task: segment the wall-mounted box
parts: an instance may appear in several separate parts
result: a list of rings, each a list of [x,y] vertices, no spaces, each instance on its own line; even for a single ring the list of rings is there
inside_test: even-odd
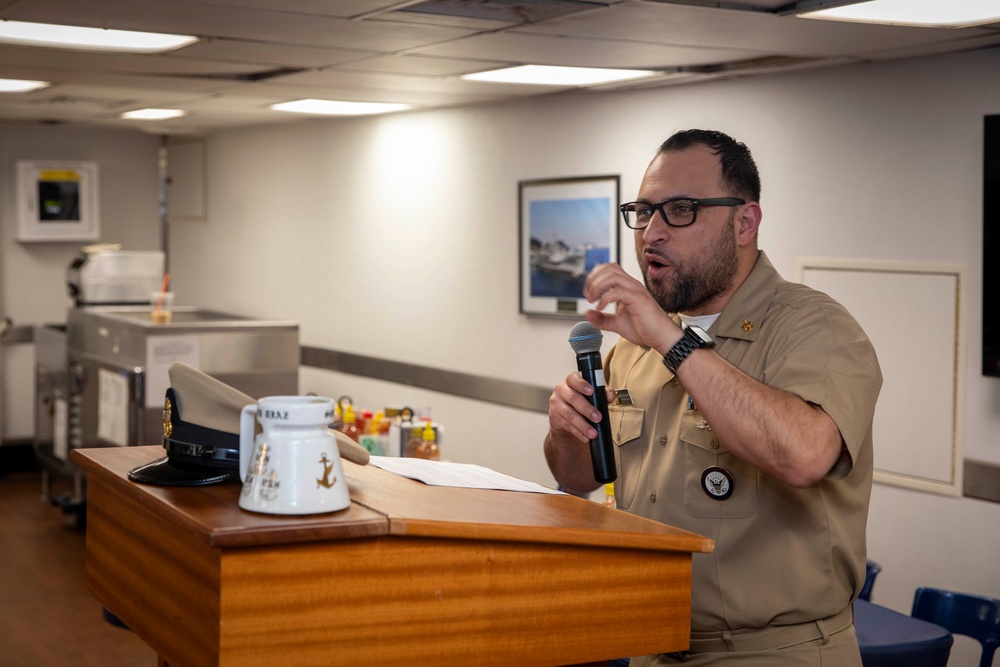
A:
[[[100,236],[98,189],[98,168],[95,162],[65,161],[18,161],[17,167],[18,231],[17,240],[24,242],[63,242],[96,240]]]

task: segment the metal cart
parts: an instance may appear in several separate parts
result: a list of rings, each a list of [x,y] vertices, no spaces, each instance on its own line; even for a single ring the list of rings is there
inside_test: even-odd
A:
[[[57,327],[39,327],[36,331],[36,454],[43,467],[43,494],[50,495],[48,471],[69,475],[74,478],[74,493],[52,501],[67,511],[82,509],[86,500],[83,473],[69,462],[68,452],[76,448],[158,444],[162,439],[163,396],[170,382],[166,371],[173,361],[183,361],[254,397],[298,393],[299,343],[298,326],[296,322],[255,320],[244,317],[190,307],[174,307],[170,324],[153,324],[149,306],[71,308],[64,331]]]

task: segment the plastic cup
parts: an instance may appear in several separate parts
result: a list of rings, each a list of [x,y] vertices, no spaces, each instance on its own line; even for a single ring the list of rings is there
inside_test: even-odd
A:
[[[172,292],[164,292],[156,291],[151,294],[150,305],[151,303],[151,320],[153,324],[169,324],[172,320],[172,311],[174,296]]]

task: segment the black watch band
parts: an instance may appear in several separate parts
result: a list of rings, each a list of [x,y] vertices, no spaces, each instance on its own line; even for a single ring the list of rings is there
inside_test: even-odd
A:
[[[683,337],[663,356],[663,364],[675,375],[681,363],[687,359],[693,351],[699,348],[713,348],[716,342],[702,329],[696,326],[684,326],[683,331]]]

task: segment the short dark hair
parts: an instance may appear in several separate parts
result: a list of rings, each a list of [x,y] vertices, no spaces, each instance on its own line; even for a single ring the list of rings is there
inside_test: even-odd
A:
[[[720,157],[722,180],[726,187],[732,190],[732,194],[748,200],[759,202],[761,186],[759,173],[755,162],[747,146],[724,133],[713,130],[690,129],[677,132],[660,145],[658,153],[684,150],[696,144],[705,145]]]

